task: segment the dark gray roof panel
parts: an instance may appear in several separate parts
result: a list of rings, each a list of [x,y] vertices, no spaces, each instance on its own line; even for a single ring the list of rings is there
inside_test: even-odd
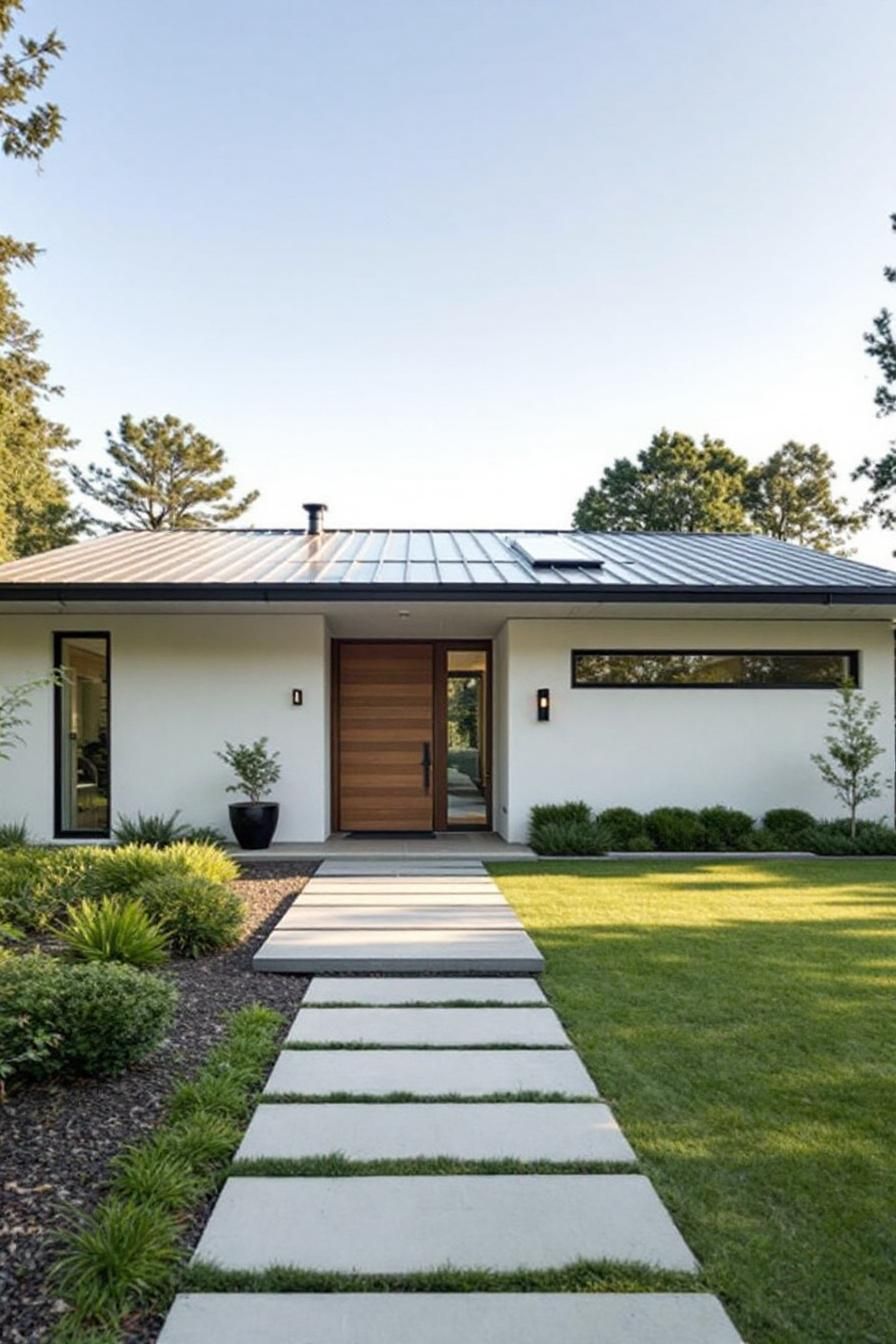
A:
[[[857,590],[896,590],[895,572],[758,536],[709,534],[605,533],[493,531],[363,530],[328,531],[312,537],[301,531],[222,529],[161,532],[122,532],[0,565],[0,587],[27,585],[67,586],[150,585],[305,587],[409,587],[528,589],[568,587],[574,590],[648,588],[723,591],[727,588]],[[569,562],[577,549],[586,557],[581,567]],[[562,564],[544,563],[554,547]]]

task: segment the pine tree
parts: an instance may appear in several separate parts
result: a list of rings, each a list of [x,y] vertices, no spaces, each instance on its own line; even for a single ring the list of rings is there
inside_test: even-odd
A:
[[[896,412],[896,334],[893,327],[893,314],[884,306],[873,320],[873,329],[864,336],[866,353],[877,361],[883,380],[876,388],[874,397],[878,416],[882,418]],[[865,480],[870,488],[865,514],[877,518],[884,528],[891,529],[896,525],[896,510],[891,503],[896,484],[896,441],[892,441],[881,458],[874,460],[866,456],[853,473],[853,480]],[[896,267],[886,266],[883,273],[887,281],[896,284]],[[896,213],[890,219],[892,229],[896,233]]]
[[[219,525],[239,518],[259,496],[255,490],[239,499],[232,498],[237,483],[233,476],[223,474],[226,460],[224,449],[190,425],[169,414],[137,421],[125,414],[119,422],[118,439],[107,431],[107,453],[111,466],[92,464],[84,472],[73,466],[72,475],[84,495],[115,516],[110,519],[101,516],[93,521],[112,530],[131,528],[154,530],[199,528]]]
[[[25,319],[9,278],[16,267],[34,264],[37,247],[0,234],[0,560],[27,554],[70,541],[82,527],[82,519],[70,508],[67,488],[59,473],[59,453],[74,443],[65,427],[44,415],[44,403],[62,391],[50,382],[48,365],[39,357],[40,334]],[[6,157],[37,162],[61,135],[62,115],[55,103],[32,103],[32,96],[42,89],[55,61],[61,56],[65,46],[54,30],[41,40],[20,37],[17,50],[0,51],[0,144]],[[0,49],[10,37],[22,0],[0,0]]]

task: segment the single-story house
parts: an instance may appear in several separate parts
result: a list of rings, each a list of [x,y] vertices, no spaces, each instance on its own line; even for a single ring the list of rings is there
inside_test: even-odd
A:
[[[119,532],[0,566],[0,685],[12,686],[58,666],[69,669],[64,685],[36,691],[23,745],[0,765],[0,820],[26,818],[35,836],[105,837],[117,814],[181,811],[185,820],[227,829],[228,770],[215,753],[225,744],[267,737],[282,761],[279,840],[319,842],[334,832],[405,832],[481,828],[523,841],[532,804],[584,798],[596,807],[731,804],[758,815],[772,806],[796,806],[831,816],[837,805],[808,756],[821,747],[833,693],[847,676],[882,707],[878,725],[886,792],[864,809],[867,816],[892,816],[896,573],[759,536],[444,530],[327,530],[320,506],[309,506],[305,529]]]

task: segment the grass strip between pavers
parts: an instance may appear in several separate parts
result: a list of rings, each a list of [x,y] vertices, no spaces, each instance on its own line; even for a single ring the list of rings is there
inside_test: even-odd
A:
[[[283,1049],[293,1051],[344,1050],[349,1051],[376,1051],[391,1050],[426,1051],[469,1051],[473,1050],[514,1051],[562,1051],[569,1050],[569,1045],[553,1044],[484,1043],[452,1045],[424,1044],[406,1044],[382,1042],[347,1042],[343,1041],[299,1042],[285,1041]]]
[[[112,1344],[119,1339],[123,1320],[143,1310],[163,1311],[180,1287],[179,1278],[187,1252],[181,1237],[193,1210],[222,1184],[269,1069],[279,1050],[287,1019],[261,1004],[251,1004],[229,1016],[221,1041],[212,1049],[195,1078],[177,1083],[166,1102],[164,1121],[144,1141],[125,1148],[113,1161],[111,1187],[91,1213],[72,1212],[60,1237],[60,1254],[51,1272],[55,1290],[70,1308],[49,1337],[57,1344]]]
[[[406,1158],[350,1159],[339,1153],[302,1158],[266,1157],[235,1159],[227,1173],[232,1177],[318,1177],[472,1175],[587,1175],[632,1174],[636,1169],[636,1163],[619,1161],[558,1161],[542,1160],[528,1161],[511,1158],[467,1159],[444,1156]]]
[[[546,1002],[525,1000],[521,1001],[482,1000],[457,998],[452,1000],[438,1001],[431,1000],[383,1002],[374,1004],[360,1002],[356,1000],[336,1001],[321,1003],[300,1003],[300,1009],[322,1011],[335,1008],[367,1009],[398,1008],[421,1009],[466,1008],[513,1009],[548,1009],[551,1005]]]
[[[183,1291],[218,1293],[354,1293],[401,1292],[406,1293],[549,1292],[700,1292],[706,1289],[700,1274],[661,1270],[639,1262],[599,1261],[581,1260],[559,1268],[498,1271],[447,1266],[409,1273],[358,1274],[311,1270],[288,1266],[274,1266],[258,1271],[225,1269],[212,1262],[193,1262],[187,1271]]]
[[[342,1104],[346,1103],[369,1104],[440,1103],[476,1104],[485,1103],[599,1103],[603,1099],[597,1096],[535,1091],[500,1092],[478,1095],[466,1095],[454,1093],[434,1094],[419,1094],[408,1091],[396,1091],[384,1094],[370,1093],[356,1093],[344,1090],[321,1094],[309,1094],[298,1092],[272,1092],[262,1094],[258,1099],[260,1104]]]

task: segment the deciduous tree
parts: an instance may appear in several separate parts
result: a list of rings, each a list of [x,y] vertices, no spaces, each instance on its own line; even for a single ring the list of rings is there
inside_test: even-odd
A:
[[[662,429],[634,459],[620,458],[604,471],[599,485],[588,489],[576,506],[572,525],[583,530],[669,531],[674,532],[741,532],[750,530],[744,502],[748,463],[721,440],[704,436],[699,443],[684,433]]]
[[[72,467],[72,475],[83,494],[114,516],[93,520],[108,529],[186,529],[213,526],[238,519],[258,497],[257,490],[235,499],[236,479],[225,473],[225,450],[194,427],[172,415],[137,420],[126,414],[119,421],[118,438],[107,432],[107,453],[111,466],[92,464],[85,471]]]
[[[764,462],[750,471],[747,478],[746,505],[752,527],[759,533],[819,550],[844,553],[844,543],[861,527],[863,519],[861,512],[849,510],[846,499],[833,494],[835,476],[833,460],[816,443],[808,446],[790,440]]]
[[[842,686],[831,707],[828,722],[831,732],[825,736],[827,754],[813,753],[810,759],[815,764],[824,780],[847,809],[850,822],[850,835],[855,838],[858,806],[881,795],[881,775],[872,768],[878,757],[884,753],[873,729],[880,712],[878,702],[871,702],[849,682]]]

